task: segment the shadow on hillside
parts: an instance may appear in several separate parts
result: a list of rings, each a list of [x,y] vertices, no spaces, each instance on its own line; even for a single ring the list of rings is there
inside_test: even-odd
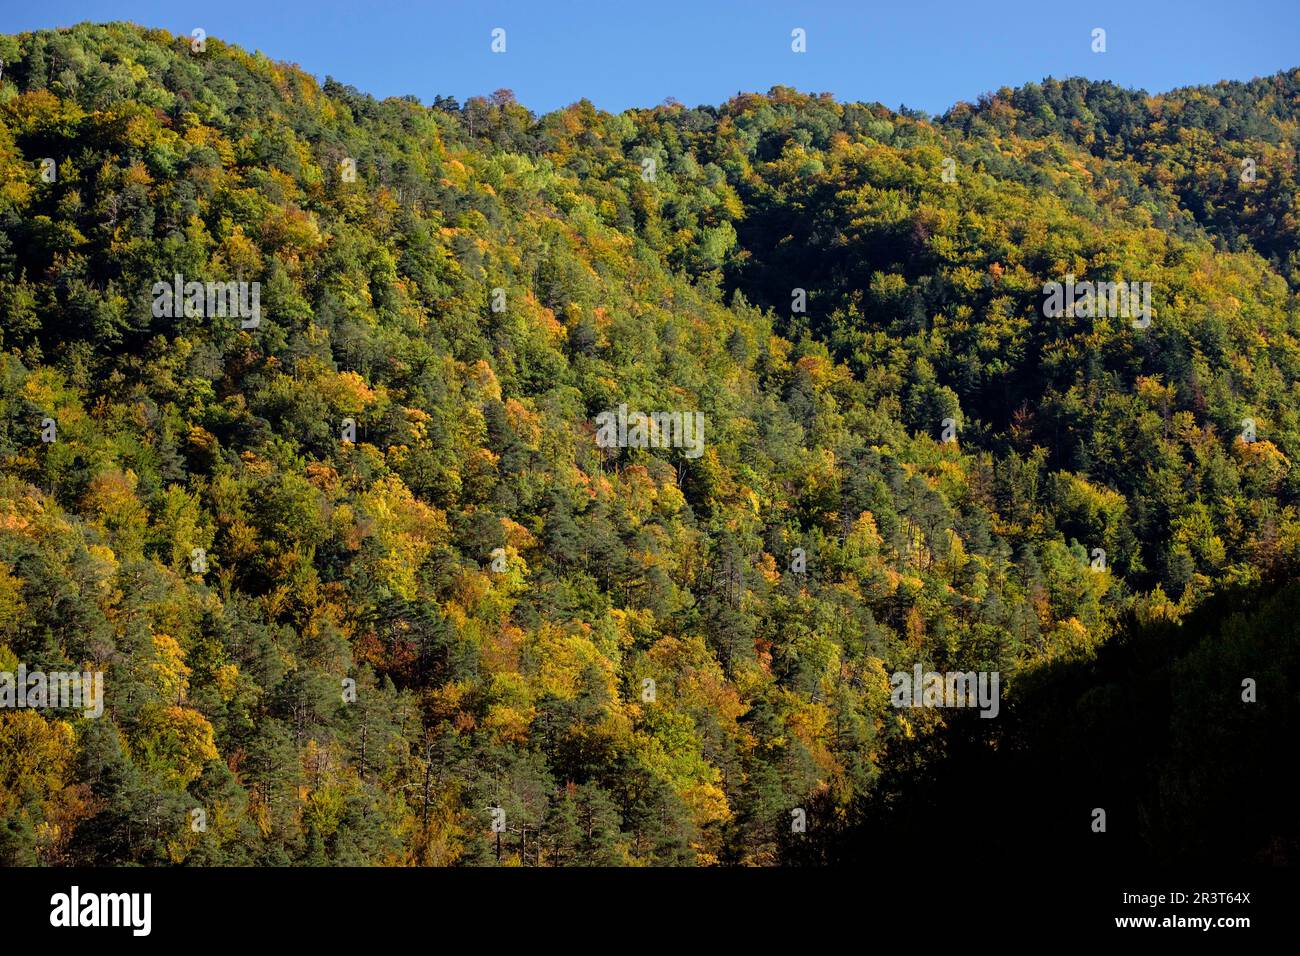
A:
[[[881,788],[858,804],[844,823],[810,827],[807,839],[787,843],[787,864],[853,864],[895,859],[909,866],[951,867],[954,874],[995,866],[1110,868],[1143,865],[1293,865],[1300,862],[1300,805],[1286,783],[1296,754],[1300,647],[1300,582],[1237,589],[1206,602],[1181,625],[1128,623],[1094,660],[1054,664],[1020,677],[997,719],[982,720],[974,710],[955,712],[948,731],[907,752],[895,751],[886,758]],[[1257,702],[1243,702],[1244,678],[1256,680]],[[1106,832],[1093,832],[1093,809],[1106,810]],[[814,813],[809,818],[829,822],[829,813]]]

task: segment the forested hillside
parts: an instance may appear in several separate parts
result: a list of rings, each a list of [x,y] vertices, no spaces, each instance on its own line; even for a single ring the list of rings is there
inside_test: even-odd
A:
[[[467,101],[375,98],[233,46],[113,23],[0,39],[0,670],[103,671],[104,715],[0,709],[0,863],[20,864],[758,865],[862,861],[893,846],[952,859],[1052,844],[1092,857],[1293,862],[1300,852],[1295,803],[1277,784],[1298,732],[1300,513],[1300,71],[1153,96],[1077,79],[1002,90],[933,118],[779,88],[696,109],[673,103],[611,116],[585,102],[537,117],[505,91]],[[891,706],[891,673],[924,669],[1000,673],[1001,715]],[[1151,322],[1043,313],[1045,285],[1076,280],[1151,283]],[[601,447],[596,417],[617,408],[703,413],[703,447]],[[260,321],[157,308],[157,284],[184,281],[260,283]],[[1095,807],[1108,810],[1108,833],[1089,831]]]

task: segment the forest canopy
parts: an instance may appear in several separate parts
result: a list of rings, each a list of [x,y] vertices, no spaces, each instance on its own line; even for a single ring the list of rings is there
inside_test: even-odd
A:
[[[1294,812],[1267,779],[1296,734],[1300,469],[1300,71],[1153,95],[1074,78],[997,91],[933,117],[780,88],[694,109],[675,103],[609,115],[585,101],[539,117],[504,90],[466,101],[375,98],[209,37],[199,53],[188,38],[119,22],[0,38],[0,667],[104,673],[102,718],[49,709],[0,709],[0,864],[760,865],[866,858],[889,827],[928,827],[938,791],[957,801],[988,761],[1043,790],[1017,796],[1040,826],[1087,834],[1089,807],[1108,805],[1126,851],[1149,859],[1279,859],[1300,850]],[[890,675],[914,669],[1000,673],[1001,717],[891,705]],[[1047,318],[1043,289],[1068,281],[1149,284],[1150,324],[1073,309]],[[668,414],[642,442],[598,440],[601,414]],[[1208,833],[1204,820],[1229,808],[1235,823]],[[983,794],[981,813],[1021,813]]]

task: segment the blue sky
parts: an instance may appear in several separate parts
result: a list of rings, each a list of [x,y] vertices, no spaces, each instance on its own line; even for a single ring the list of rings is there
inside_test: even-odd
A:
[[[396,2],[356,0],[140,0],[42,0],[22,4],[9,0],[0,14],[0,32],[16,32],[86,21],[128,20],[185,34],[198,25],[210,34],[297,64],[322,80],[326,74],[379,97],[412,93],[427,102],[439,93],[464,98],[506,87],[535,112],[549,111],[585,97],[607,111],[656,104],[671,96],[689,105],[720,102],[740,91],[764,91],[779,83],[810,92],[830,91],[839,99],[901,104],[935,113],[987,91],[1053,76],[1081,75],[1157,92],[1180,86],[1259,76],[1300,65],[1300,2],[1296,0],[1123,0],[1052,0],[781,3],[727,0],[579,0]],[[807,31],[807,53],[791,53],[791,29]],[[1106,29],[1107,52],[1091,52],[1091,30]],[[491,30],[506,29],[505,54],[491,53]]]

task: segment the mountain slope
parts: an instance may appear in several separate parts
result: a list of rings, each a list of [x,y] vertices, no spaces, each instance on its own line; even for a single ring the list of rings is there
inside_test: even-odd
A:
[[[1296,72],[1242,86],[1150,98],[1076,80],[1004,92],[935,120],[778,89],[711,107],[599,112],[586,103],[536,118],[503,90],[486,100],[380,101],[210,38],[202,52],[163,32],[116,24],[0,38],[0,668],[104,671],[105,716],[0,712],[0,859],[13,863],[361,864],[769,864],[865,850],[887,807],[945,771],[945,749],[1004,741],[1039,755],[1052,742],[965,712],[891,707],[890,674],[913,669],[999,672],[1004,706],[1117,722],[1105,654],[1138,632],[1227,714],[1233,753],[1257,769],[1294,727],[1295,658],[1272,656],[1269,627],[1227,621],[1229,594],[1271,595],[1293,577],[1300,550],[1295,168]],[[1270,799],[1236,843],[1207,847],[1185,838],[1218,800],[1161,728],[1195,724],[1184,698],[1141,714],[1155,742],[1140,762],[1101,754],[1088,778],[1112,793],[1146,773],[1161,823],[1117,825],[1116,842],[1139,856],[1153,846],[1247,859],[1294,840],[1294,825]],[[1151,283],[1152,321],[1043,315],[1044,286],[1067,278]],[[599,415],[619,409],[703,415],[701,447],[600,447]],[[158,306],[177,275],[185,283],[258,283],[257,317]],[[1225,169],[1257,156],[1259,179],[1237,198]],[[1229,668],[1215,657],[1223,627],[1243,645]],[[1062,798],[1042,811],[1061,826],[1085,812]],[[1259,706],[1239,703],[1243,677],[1259,681]],[[809,832],[791,833],[792,811],[805,810]]]

